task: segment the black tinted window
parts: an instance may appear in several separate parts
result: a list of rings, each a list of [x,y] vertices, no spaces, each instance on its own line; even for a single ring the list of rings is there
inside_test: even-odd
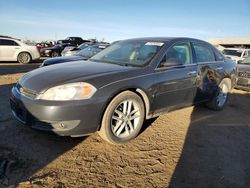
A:
[[[215,54],[216,58],[216,61],[223,61],[224,59],[224,57],[222,53],[221,53],[216,49],[214,49]]]
[[[5,46],[18,46],[18,45],[15,41],[11,40],[4,39],[0,39],[0,45]]]
[[[179,64],[189,64],[191,63],[191,59],[190,46],[188,43],[179,43],[174,45],[167,50],[167,52],[162,61],[162,64],[163,62],[165,67],[167,64],[167,62],[177,62]],[[162,66],[161,64],[160,66]]]
[[[198,63],[205,62],[210,62],[215,61],[215,57],[213,52],[211,48],[209,46],[202,44],[193,44],[194,50],[195,50],[196,58],[196,59]]]

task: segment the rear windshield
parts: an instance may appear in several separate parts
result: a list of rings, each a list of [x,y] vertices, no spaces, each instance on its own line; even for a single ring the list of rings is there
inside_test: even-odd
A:
[[[241,64],[249,64],[250,66],[250,57],[247,57],[247,58],[243,60]]]
[[[226,55],[234,56],[241,57],[242,51],[236,50],[231,50],[225,49],[224,51],[223,49],[223,54]]]

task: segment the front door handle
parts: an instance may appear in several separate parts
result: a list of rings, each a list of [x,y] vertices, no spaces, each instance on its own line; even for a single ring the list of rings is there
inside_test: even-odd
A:
[[[197,74],[197,71],[191,71],[187,73],[189,76],[193,76]]]

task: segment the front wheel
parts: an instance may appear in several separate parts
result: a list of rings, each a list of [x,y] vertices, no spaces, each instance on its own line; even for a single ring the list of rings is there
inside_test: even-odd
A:
[[[31,57],[29,53],[25,52],[22,52],[18,55],[17,60],[20,64],[26,64],[30,63],[31,59]]]
[[[54,52],[51,53],[51,57],[58,57],[59,55],[59,53],[54,51]]]
[[[139,133],[144,121],[145,115],[145,109],[144,104],[142,100],[139,96],[134,93],[130,91],[126,91],[117,95],[110,103],[106,109],[103,116],[101,128],[99,132],[98,132],[101,137],[105,140],[111,143],[116,144],[120,144],[125,143],[136,137]]]
[[[228,94],[231,88],[231,81],[228,79],[223,79],[218,88],[218,90],[215,95],[212,99],[211,101],[210,101],[206,104],[210,109],[217,110],[217,111],[222,110],[227,102],[228,98]]]

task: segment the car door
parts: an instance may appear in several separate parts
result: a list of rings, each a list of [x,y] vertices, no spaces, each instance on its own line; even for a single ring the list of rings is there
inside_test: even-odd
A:
[[[15,61],[16,59],[15,55],[16,53],[20,48],[20,46],[14,41],[10,39],[0,39],[0,46],[1,60],[3,61],[7,60],[5,61]]]
[[[191,47],[190,43],[186,42],[178,42],[173,45],[167,49],[166,53],[160,63],[156,70],[158,88],[154,98],[153,108],[156,114],[162,111],[166,111],[177,108],[193,104],[196,89],[197,65],[193,61]]]
[[[219,58],[219,54],[217,55],[215,54],[219,52],[213,51],[213,47],[208,44],[204,43],[196,42],[192,42],[192,46],[194,51],[195,57],[195,59],[198,65],[198,72],[197,83],[198,85],[196,94],[195,99],[195,103],[198,103],[206,101],[212,98],[217,90],[222,77],[223,77],[224,71],[223,66],[224,68],[224,59],[222,55]]]

